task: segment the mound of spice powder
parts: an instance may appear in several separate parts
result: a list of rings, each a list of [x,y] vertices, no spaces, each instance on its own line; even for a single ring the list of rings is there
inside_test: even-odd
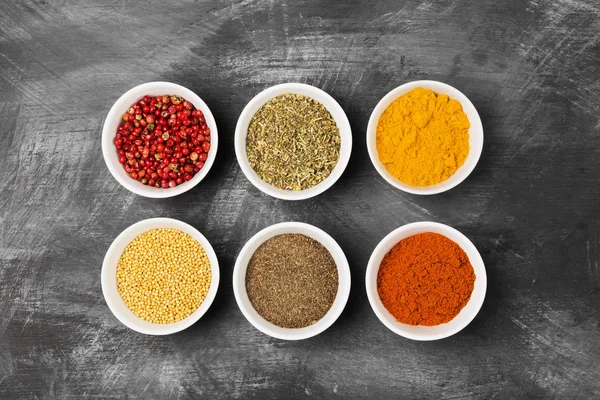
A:
[[[428,232],[412,236],[400,241],[385,255],[379,269],[377,283],[378,293],[384,306],[399,322],[412,325],[432,326],[446,323],[453,319],[468,302],[474,287],[475,274],[467,255],[461,247],[453,241],[440,234]]]
[[[209,260],[202,246],[190,235],[176,229],[162,228],[150,230],[138,236],[127,245],[118,262],[116,275],[118,292],[129,309],[137,316],[152,323],[165,324],[179,321],[189,316],[202,304],[208,292],[212,276]]]
[[[443,94],[437,94],[426,88],[417,88],[398,98],[388,106],[378,121],[376,137],[377,152],[380,160],[385,166],[388,172],[404,183],[417,186],[429,186],[445,181],[463,165],[469,153],[469,132],[470,124],[460,102]]]
[[[246,152],[249,163],[262,180],[280,189],[299,191],[317,185],[328,177],[338,162],[341,142],[339,128],[328,110],[320,103],[310,97],[287,93],[271,99],[256,112],[249,125],[246,140]]]
[[[338,290],[338,275],[336,263],[328,250],[321,243],[301,234],[282,234],[265,241],[254,253],[249,263],[246,274],[246,289],[251,304],[260,315],[273,324],[286,328],[301,328],[314,324],[324,316],[332,306]]]

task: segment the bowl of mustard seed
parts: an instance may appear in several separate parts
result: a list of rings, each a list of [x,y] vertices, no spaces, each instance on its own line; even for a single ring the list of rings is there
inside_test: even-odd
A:
[[[257,329],[270,336],[285,340],[300,340],[310,338],[323,332],[337,320],[346,305],[350,290],[350,272],[348,262],[342,249],[332,237],[317,227],[308,224],[296,222],[285,222],[268,227],[257,233],[244,245],[237,258],[233,274],[233,285],[236,301],[245,318]]]
[[[200,319],[212,304],[218,288],[220,275],[217,257],[208,240],[195,228],[181,221],[168,218],[152,218],[135,223],[123,231],[113,242],[109,248],[104,259],[101,275],[101,282],[103,294],[109,309],[118,320],[127,327],[140,333],[151,335],[167,335],[186,329]]]
[[[271,87],[261,92],[252,99],[243,110],[237,122],[234,141],[237,160],[247,179],[257,188],[268,195],[285,200],[303,200],[317,195],[328,189],[340,178],[348,163],[352,147],[352,134],[347,116],[335,99],[322,90],[310,85],[297,83],[287,83]]]

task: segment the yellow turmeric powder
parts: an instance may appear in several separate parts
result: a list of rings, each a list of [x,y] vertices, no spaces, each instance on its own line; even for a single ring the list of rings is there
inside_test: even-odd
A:
[[[437,95],[431,90],[423,88],[417,88],[395,100],[384,112],[378,122],[376,138],[377,149],[380,160],[392,175],[404,183],[416,186],[429,186],[445,181],[464,163],[469,152],[469,121],[459,102],[443,94]]]

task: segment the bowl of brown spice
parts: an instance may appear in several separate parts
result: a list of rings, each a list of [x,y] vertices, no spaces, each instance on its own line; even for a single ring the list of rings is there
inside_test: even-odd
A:
[[[237,258],[233,274],[233,285],[235,298],[242,313],[253,326],[264,333],[273,337],[286,340],[298,340],[310,338],[326,330],[337,320],[344,308],[348,299],[350,290],[350,272],[348,262],[341,248],[332,237],[320,229],[308,224],[296,222],[287,222],[270,226],[257,233],[244,245]]]
[[[415,340],[428,341],[441,339],[455,334],[467,326],[478,313],[484,301],[487,285],[487,279],[484,263],[477,249],[467,237],[455,229],[443,224],[431,222],[418,222],[405,225],[393,231],[382,239],[371,255],[367,268],[365,282],[369,302],[376,315],[384,325],[398,335]]]
[[[341,106],[328,94],[322,90],[309,85],[297,83],[288,83],[274,86],[263,91],[254,97],[243,110],[237,122],[234,141],[237,160],[244,174],[253,185],[263,192],[274,197],[287,200],[302,200],[318,195],[332,186],[341,176],[349,161],[352,145],[352,136],[349,121]]]

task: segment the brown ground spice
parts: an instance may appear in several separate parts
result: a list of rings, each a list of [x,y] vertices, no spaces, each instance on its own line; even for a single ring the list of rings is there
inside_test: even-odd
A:
[[[260,315],[273,324],[286,328],[301,328],[314,324],[328,312],[334,302],[338,288],[338,276],[337,267],[333,258],[327,249],[317,241],[302,234],[282,234],[265,241],[256,251],[250,260],[246,274],[246,287],[250,302]]]

